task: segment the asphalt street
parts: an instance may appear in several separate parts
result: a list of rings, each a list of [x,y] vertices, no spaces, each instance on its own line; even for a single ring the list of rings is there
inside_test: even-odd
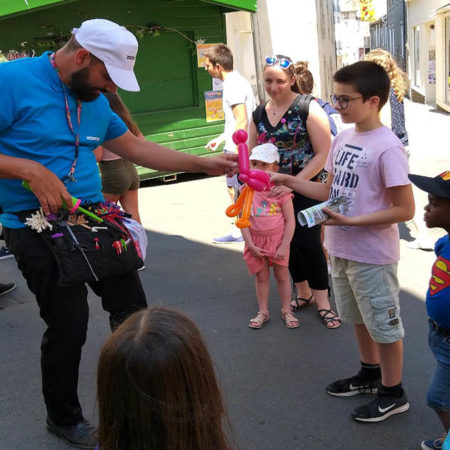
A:
[[[229,201],[222,177],[185,177],[180,181],[168,184],[153,182],[140,189],[140,210],[150,240],[146,268],[140,275],[150,303],[174,307],[189,314],[199,326],[209,347],[223,391],[232,426],[236,449],[248,450],[359,449],[418,449],[421,440],[438,437],[442,431],[438,420],[425,403],[426,391],[434,369],[434,362],[427,345],[427,326],[424,297],[434,256],[432,252],[409,249],[406,244],[416,235],[413,224],[401,224],[401,259],[399,266],[402,314],[406,331],[404,384],[411,406],[409,411],[378,424],[360,424],[348,416],[353,408],[369,400],[370,396],[356,396],[345,400],[326,395],[325,388],[330,381],[355,374],[360,366],[352,328],[346,325],[336,330],[327,330],[318,319],[314,305],[299,313],[300,329],[288,330],[280,319],[278,295],[273,281],[270,301],[271,319],[261,330],[253,330],[246,326],[257,310],[253,281],[248,275],[242,256],[243,244],[214,245],[211,238],[227,233],[230,223],[223,213]],[[0,449],[29,450],[35,449],[64,450],[69,449],[45,430],[45,409],[41,395],[39,346],[44,327],[33,298],[15,265],[14,258],[0,261],[2,282],[16,281],[18,288],[0,300]],[[411,138],[411,172],[433,176],[450,167],[448,141],[449,115],[434,112],[430,106],[407,103],[406,111]],[[95,381],[99,349],[109,333],[108,319],[97,297],[91,293],[89,331],[80,370],[79,391],[86,418],[96,422]],[[432,230],[434,239],[443,234],[441,230]],[[425,196],[419,194],[417,203],[425,203]]]

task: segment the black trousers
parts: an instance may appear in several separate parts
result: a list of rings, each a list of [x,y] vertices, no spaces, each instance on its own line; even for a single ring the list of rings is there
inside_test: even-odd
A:
[[[78,424],[83,418],[77,392],[79,367],[82,347],[86,339],[89,312],[87,300],[87,286],[83,283],[67,287],[59,287],[58,282],[58,270],[56,261],[45,243],[30,228],[10,229],[4,227],[4,234],[7,245],[16,258],[18,266],[27,282],[29,288],[36,297],[41,316],[47,326],[42,338],[41,352],[42,387],[48,414],[51,420],[62,426],[69,426]],[[112,329],[119,325],[127,316],[147,306],[146,297],[136,270],[130,273],[88,284],[101,299],[103,309],[109,312],[110,325]]]
[[[328,279],[327,262],[323,252],[321,241],[321,224],[310,228],[300,225],[297,219],[297,215],[299,211],[320,203],[319,201],[314,200],[307,198],[300,194],[294,193],[293,201],[296,223],[294,235],[290,247],[289,270],[294,283],[298,283],[306,280],[312,289],[321,290],[326,290],[329,288]]]

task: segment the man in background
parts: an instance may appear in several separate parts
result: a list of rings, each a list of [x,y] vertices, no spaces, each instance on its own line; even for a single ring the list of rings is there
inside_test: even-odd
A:
[[[213,78],[217,78],[223,81],[223,107],[225,119],[225,124],[223,133],[214,139],[208,142],[206,146],[210,151],[216,151],[223,142],[225,142],[224,153],[237,153],[237,148],[232,139],[233,132],[241,128],[248,131],[248,127],[252,113],[256,106],[253,91],[248,81],[234,69],[233,55],[230,49],[224,44],[219,44],[205,51],[204,55],[206,59],[205,67],[208,72]],[[229,234],[214,239],[214,243],[223,243],[244,242],[240,231],[234,224]],[[238,191],[239,183],[236,175],[226,179],[227,188],[232,202],[234,202]]]

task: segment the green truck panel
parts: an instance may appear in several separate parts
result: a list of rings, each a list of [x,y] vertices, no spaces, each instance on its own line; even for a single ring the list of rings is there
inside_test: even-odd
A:
[[[198,155],[211,155],[204,145],[223,131],[223,122],[206,122],[205,114],[204,91],[212,90],[212,80],[208,74],[197,62],[196,41],[201,40],[207,43],[225,42],[225,26],[223,13],[236,8],[248,10],[257,2],[246,0],[241,1],[207,2],[200,0],[101,0],[72,0],[28,0],[29,6],[36,9],[24,15],[24,7],[19,11],[19,6],[25,5],[25,0],[0,0],[0,48],[5,52],[11,49],[20,50],[20,44],[25,41],[39,54],[60,44],[70,35],[70,31],[89,18],[102,17],[124,25],[137,35],[139,47],[135,70],[141,89],[138,93],[119,91],[146,138],[176,150]],[[142,180],[166,174],[143,168],[138,168]],[[53,1],[54,6],[43,10],[38,8],[50,5]],[[23,14],[7,16],[19,12]]]
[[[76,0],[11,0],[0,0],[0,17],[6,16],[19,13],[25,12],[29,12],[38,8],[53,6],[58,3],[67,3]]]
[[[222,0],[224,1],[219,0],[215,1],[216,0],[202,0],[209,3],[211,3],[221,5],[228,7],[237,9],[242,10],[246,10],[252,12],[256,12],[257,6],[257,0]]]

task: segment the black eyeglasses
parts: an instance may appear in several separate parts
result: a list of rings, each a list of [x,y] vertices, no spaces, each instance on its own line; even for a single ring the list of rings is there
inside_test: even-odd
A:
[[[275,56],[266,56],[265,61],[266,65],[271,66],[277,64],[283,69],[287,69],[292,63],[293,62],[289,59],[282,57],[280,58],[274,55]]]
[[[356,97],[352,97],[344,95],[340,96],[337,96],[333,93],[330,97],[331,102],[334,107],[337,103],[338,104],[340,109],[345,110],[348,106],[349,102],[355,100],[363,98],[361,97],[363,96]]]

